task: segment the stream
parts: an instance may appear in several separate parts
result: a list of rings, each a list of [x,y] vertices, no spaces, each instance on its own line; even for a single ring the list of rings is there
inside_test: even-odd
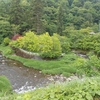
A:
[[[5,75],[9,80],[12,85],[13,89],[13,91],[17,92],[18,93],[22,93],[27,91],[34,90],[34,89],[48,85],[49,82],[50,84],[50,80],[49,80],[47,75],[42,74],[41,72],[31,68],[28,68],[24,66],[20,63],[16,61],[9,59],[6,58],[0,54],[0,76],[3,75]]]
[[[20,62],[9,59],[8,59],[0,54],[0,76],[2,75],[6,76],[9,80],[12,86],[13,90],[14,91],[18,93],[21,93],[33,90],[40,87],[46,86],[52,82],[60,82],[69,81],[74,79],[78,79],[78,77],[76,76],[72,76],[68,78],[61,75],[54,75],[56,76],[49,75],[45,75],[40,72],[42,71],[34,70],[36,69],[26,67],[22,64]],[[75,51],[73,51],[74,53],[83,58],[88,59],[88,56],[85,54],[80,53]]]

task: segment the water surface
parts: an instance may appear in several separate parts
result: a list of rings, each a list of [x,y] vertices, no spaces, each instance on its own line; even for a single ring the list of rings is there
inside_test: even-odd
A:
[[[5,75],[10,81],[12,85],[14,91],[19,92],[17,93],[21,92],[34,89],[38,87],[41,87],[47,85],[50,81],[48,78],[48,76],[43,74],[36,70],[31,68],[28,68],[24,66],[19,62],[9,59],[8,59],[4,57],[0,54],[0,75]]]

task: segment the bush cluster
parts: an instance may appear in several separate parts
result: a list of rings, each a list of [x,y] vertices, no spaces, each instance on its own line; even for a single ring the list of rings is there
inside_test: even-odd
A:
[[[67,37],[69,38],[72,50],[73,49],[79,49],[79,47],[78,43],[90,34],[90,32],[94,31],[89,27],[86,28],[83,28],[79,30],[76,30],[72,28],[67,29],[65,32],[66,33],[67,31]]]
[[[80,49],[84,50],[93,51],[98,55],[100,55],[100,34],[96,33],[98,34],[90,35],[88,35],[83,38],[83,39],[79,41],[77,45],[78,45],[77,48]]]
[[[4,39],[2,43],[5,47],[6,46],[9,45],[10,41],[9,37],[8,37],[4,38]]]
[[[52,36],[49,35],[49,33],[45,33],[41,35],[37,35],[30,31],[28,32],[26,32],[25,36],[19,38],[15,41],[11,41],[10,45],[14,47],[21,48],[28,51],[33,52],[41,53],[39,54],[44,58],[56,58],[60,56],[62,52],[65,53],[69,51],[70,50],[70,46],[69,42],[67,38],[63,36],[64,37],[59,36],[55,34]]]

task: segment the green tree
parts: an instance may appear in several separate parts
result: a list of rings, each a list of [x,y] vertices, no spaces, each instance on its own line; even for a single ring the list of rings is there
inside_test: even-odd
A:
[[[69,27],[73,26],[75,29],[79,29],[88,27],[92,27],[97,24],[97,26],[100,19],[100,0],[0,0],[0,19],[2,19],[10,22],[12,26],[16,26],[12,28],[14,29],[12,30],[18,30],[15,32],[19,32],[21,33],[25,31],[31,30],[37,33],[38,34],[46,32],[49,32],[50,35],[53,35],[53,33],[58,33],[58,32],[63,35],[66,28]]]
[[[58,13],[58,29],[57,30],[60,35],[64,35],[62,34],[63,28],[63,18],[64,14],[62,4],[59,8]]]
[[[61,44],[58,38],[55,34],[52,36],[51,36],[47,33],[44,34],[40,36],[40,39],[41,43],[40,41],[41,47],[40,52],[42,57],[45,58],[56,58],[60,56],[62,52]]]
[[[74,0],[68,0],[68,3],[70,7],[72,5]]]
[[[79,1],[83,7],[85,1],[87,0],[79,0]]]
[[[2,0],[0,0],[0,16],[4,16],[4,13],[6,13],[5,4],[6,3]]]
[[[100,19],[99,21],[99,33],[100,31]]]
[[[98,23],[100,19],[100,2],[95,3],[93,5],[93,9],[94,7],[96,14],[95,12],[94,18],[94,22]]]
[[[32,0],[31,3],[31,11],[33,19],[34,27],[34,29],[33,30],[38,34],[42,33],[43,29],[42,19],[43,13],[43,5],[42,0]]]
[[[22,16],[23,15],[22,8],[20,4],[20,1],[22,0],[12,0],[10,6],[10,15],[9,13],[10,17],[10,22],[16,25],[17,25],[21,24]]]
[[[45,30],[47,33],[48,31],[50,35],[54,35],[52,34],[57,32],[57,27],[58,23],[57,25],[58,18],[58,14],[59,4],[61,4],[62,1],[58,0],[45,0],[44,5],[44,12],[43,19],[45,19]]]
[[[2,42],[5,37],[9,36],[10,38],[11,34],[11,26],[9,22],[4,20],[0,20],[0,44]]]

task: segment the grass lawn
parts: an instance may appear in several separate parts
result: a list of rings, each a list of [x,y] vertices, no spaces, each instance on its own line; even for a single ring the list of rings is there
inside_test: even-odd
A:
[[[56,60],[46,60],[48,61],[44,60],[40,60],[28,59],[17,56],[13,54],[10,53],[12,52],[11,48],[6,46],[7,47],[0,46],[0,51],[2,51],[2,52],[6,57],[19,61],[25,65],[25,66],[41,70],[43,73],[52,74],[62,74],[66,76],[68,76],[76,74],[84,74],[85,72],[85,71],[81,69],[81,68],[85,62],[86,60],[77,56],[76,54],[70,52],[70,53],[64,55],[63,57]]]

